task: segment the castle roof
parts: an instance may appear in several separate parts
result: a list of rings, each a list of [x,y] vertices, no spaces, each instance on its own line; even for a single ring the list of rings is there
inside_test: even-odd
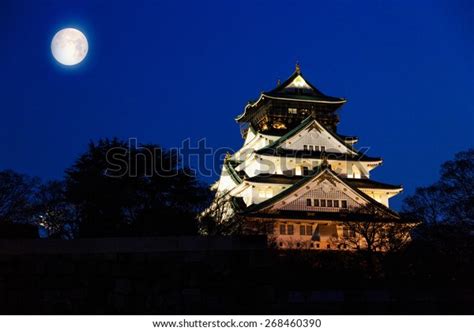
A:
[[[257,154],[284,157],[290,157],[305,158],[320,159],[325,157],[331,160],[348,160],[372,162],[380,162],[383,160],[379,157],[370,157],[354,149],[353,146],[346,142],[346,140],[338,134],[323,126],[314,118],[309,116],[299,124],[299,125],[282,136],[271,144],[255,152]],[[344,153],[332,151],[300,150],[294,150],[281,147],[285,141],[298,134],[305,129],[313,127],[320,131],[324,131],[326,132],[343,146],[347,148],[348,153]]]
[[[341,104],[346,102],[345,98],[334,97],[326,95],[304,78],[299,65],[297,64],[294,72],[287,80],[270,91],[264,92],[262,94],[268,97],[281,98],[286,98],[302,100],[307,100],[324,103],[334,103]]]
[[[387,218],[394,219],[399,219],[400,217],[397,213],[374,199],[362,191],[354,185],[351,185],[346,178],[341,178],[328,167],[319,167],[312,175],[304,177],[287,189],[282,191],[278,194],[260,203],[251,205],[241,211],[246,214],[259,212],[263,212],[275,204],[284,199],[293,195],[297,196],[297,192],[301,190],[308,189],[308,185],[317,185],[316,180],[324,176],[329,179],[340,183],[344,185],[346,189],[350,190],[358,196],[383,213]],[[336,213],[331,213],[330,215],[338,214]]]
[[[257,100],[253,102],[249,102],[246,106],[243,114],[239,115],[236,119],[239,123],[245,121],[248,117],[250,109],[251,109],[259,105],[264,99],[270,99],[316,103],[332,105],[334,110],[336,109],[347,101],[346,99],[338,97],[334,97],[326,95],[304,78],[299,65],[297,64],[294,72],[287,80],[270,91],[262,92]]]

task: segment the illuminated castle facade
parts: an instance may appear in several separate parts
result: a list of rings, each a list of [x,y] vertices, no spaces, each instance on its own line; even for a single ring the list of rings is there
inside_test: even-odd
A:
[[[389,207],[389,199],[402,191],[401,187],[371,180],[370,172],[383,163],[381,158],[368,156],[356,149],[357,137],[342,135],[337,130],[339,119],[337,110],[346,103],[345,99],[325,95],[303,77],[298,64],[294,73],[284,82],[271,91],[261,93],[257,100],[246,105],[243,113],[235,119],[241,124],[244,141],[242,148],[225,159],[220,179],[213,186],[217,197],[228,202],[228,217],[237,216],[245,220],[246,228],[265,232],[280,248],[337,249],[350,249],[344,244],[338,244],[338,239],[355,235],[344,224],[361,221],[361,211],[367,206],[379,211],[385,221],[397,222],[401,217]]]

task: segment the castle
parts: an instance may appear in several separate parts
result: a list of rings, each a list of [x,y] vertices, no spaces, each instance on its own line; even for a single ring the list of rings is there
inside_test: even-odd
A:
[[[246,105],[243,113],[235,119],[241,124],[244,141],[242,148],[225,159],[220,178],[212,187],[216,192],[216,201],[206,212],[211,214],[217,210],[218,200],[225,201],[225,218],[239,217],[244,221],[246,231],[264,233],[280,248],[336,249],[354,249],[364,245],[364,234],[356,229],[363,224],[386,227],[406,223],[399,214],[389,208],[389,199],[402,191],[402,186],[383,183],[370,179],[370,172],[383,163],[381,158],[368,156],[354,147],[358,140],[355,136],[342,135],[337,130],[339,119],[337,110],[346,103],[346,99],[325,95],[305,79],[298,64],[293,74],[284,82],[271,91],[261,93],[258,99]]]

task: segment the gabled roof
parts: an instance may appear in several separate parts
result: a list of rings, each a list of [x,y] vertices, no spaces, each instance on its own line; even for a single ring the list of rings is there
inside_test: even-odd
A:
[[[281,200],[297,191],[306,185],[322,176],[327,176],[336,181],[345,185],[348,189],[353,191],[357,195],[361,197],[380,210],[387,214],[390,218],[399,219],[399,214],[377,201],[354,186],[349,184],[344,178],[339,177],[328,167],[321,167],[319,170],[315,171],[313,175],[305,177],[289,188],[270,198],[258,204],[251,205],[242,212],[246,214],[251,213],[260,212],[270,207]]]
[[[304,119],[301,123],[292,130],[291,130],[276,140],[271,144],[266,147],[269,148],[278,148],[283,142],[297,134],[306,128],[314,123],[315,124],[322,129],[328,132],[328,133],[355,153],[357,153],[357,151],[353,149],[350,145],[346,144],[344,140],[331,130],[326,128],[319,123],[313,116],[309,116]]]
[[[269,145],[261,149],[256,151],[256,154],[264,155],[283,156],[289,156],[305,158],[322,158],[325,156],[329,159],[338,159],[343,160],[349,158],[355,160],[372,162],[379,162],[383,160],[379,157],[369,157],[355,150],[353,146],[345,142],[338,134],[323,126],[312,116],[309,116],[296,127]],[[332,152],[308,151],[299,151],[284,149],[280,147],[283,142],[296,135],[303,130],[311,125],[315,125],[322,130],[326,131],[335,139],[352,152],[352,155]]]
[[[294,72],[287,80],[270,91],[262,92],[257,100],[247,104],[243,113],[236,118],[237,121],[243,120],[247,114],[247,110],[259,104],[260,101],[266,98],[272,99],[300,101],[324,104],[333,105],[337,108],[348,100],[343,98],[328,96],[323,93],[303,77],[300,67],[298,63]]]
[[[328,103],[339,103],[341,104],[347,101],[343,98],[328,96],[324,94],[308,81],[304,78],[301,72],[300,66],[297,64],[294,72],[287,80],[270,91],[264,92],[262,94],[268,97],[285,98],[290,98],[306,100],[312,100],[317,102]]]

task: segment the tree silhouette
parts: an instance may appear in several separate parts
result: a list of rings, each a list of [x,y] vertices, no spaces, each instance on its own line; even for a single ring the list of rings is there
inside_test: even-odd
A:
[[[34,197],[39,183],[39,179],[20,174],[10,170],[0,171],[0,222],[19,223],[29,223],[30,219],[34,212],[33,203]]]
[[[244,233],[245,223],[245,218],[238,214],[234,209],[232,205],[232,197],[224,192],[220,194],[216,194],[210,206],[199,215],[199,233],[203,235],[240,235]]]
[[[196,215],[198,210],[201,210],[207,201],[207,191],[189,170],[181,168],[176,154],[152,144],[138,147],[130,146],[125,142],[117,139],[106,139],[90,144],[87,151],[79,157],[73,166],[66,170],[66,195],[69,201],[76,205],[81,221],[80,236],[154,235],[184,235],[197,233]]]
[[[34,203],[34,197],[38,188],[39,180],[29,176],[17,173],[11,170],[0,171],[0,238],[16,238],[23,237],[34,238],[38,237],[37,227],[31,224],[35,212]]]
[[[418,188],[413,195],[404,200],[403,211],[425,222],[425,224],[438,224],[442,222],[470,227],[474,226],[474,148],[469,150],[457,153],[454,159],[446,162],[441,166],[440,179],[431,186]]]
[[[401,219],[397,219],[392,216],[377,206],[371,205],[365,205],[352,211],[361,219],[354,220],[350,219],[342,222],[343,228],[343,234],[334,239],[337,245],[345,245],[347,248],[366,251],[370,254],[376,251],[380,251],[385,252],[389,251],[394,252],[403,248],[410,242],[410,232],[417,223]]]
[[[47,237],[52,238],[73,239],[77,233],[80,221],[77,211],[74,205],[67,201],[65,193],[65,184],[61,181],[50,181],[40,186],[35,196],[35,223],[47,231]]]
[[[423,224],[417,228],[413,235],[417,247],[429,247],[431,253],[440,255],[451,261],[457,261],[473,255],[472,236],[474,232],[474,148],[456,154],[454,160],[445,162],[441,167],[439,180],[430,186],[418,188],[413,195],[408,197],[404,200],[403,211],[408,215],[422,220]],[[458,264],[463,265],[464,261]]]

